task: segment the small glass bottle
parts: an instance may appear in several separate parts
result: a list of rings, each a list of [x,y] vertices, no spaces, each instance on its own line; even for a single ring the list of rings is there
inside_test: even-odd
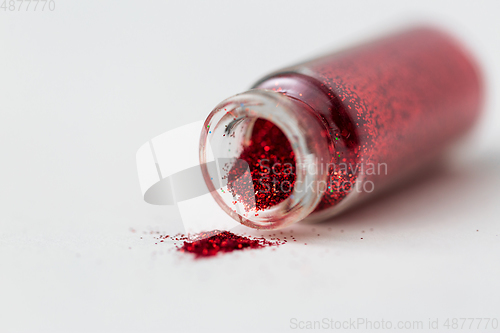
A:
[[[206,120],[200,141],[200,160],[205,181],[219,206],[236,220],[252,228],[277,229],[301,220],[322,220],[332,216],[364,198],[372,196],[429,164],[441,154],[444,149],[470,129],[480,113],[482,101],[482,88],[479,73],[469,55],[449,36],[437,30],[426,28],[416,28],[340,52],[331,54],[278,71],[260,80],[248,91],[229,98],[217,105]],[[251,181],[231,181],[231,174],[240,160],[247,162],[253,177]],[[220,166],[218,172],[206,167],[209,153],[219,160],[229,161]],[[219,190],[214,178],[227,180],[227,190]],[[255,186],[254,191],[240,190],[238,183]],[[285,167],[283,161],[294,162]]]

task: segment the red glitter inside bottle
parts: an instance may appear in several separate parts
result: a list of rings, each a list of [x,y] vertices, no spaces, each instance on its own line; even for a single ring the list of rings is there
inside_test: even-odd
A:
[[[295,155],[289,141],[280,129],[271,122],[263,119],[257,119],[253,127],[251,138],[237,160],[231,168],[228,174],[228,189],[237,199],[244,204],[246,210],[251,210],[253,209],[257,211],[269,208],[285,200],[292,192],[295,181]],[[251,174],[247,177],[239,175],[244,173],[248,164]],[[252,182],[252,187],[247,186],[247,182]],[[248,191],[249,187],[253,190],[249,193]]]
[[[206,169],[202,170],[215,199],[224,210],[239,222],[252,227],[273,229],[285,226],[305,218],[312,220],[328,218],[366,197],[372,196],[429,164],[470,128],[480,113],[482,92],[479,75],[472,62],[459,45],[448,36],[436,30],[420,28],[411,30],[347,50],[322,57],[274,73],[259,81],[252,90],[232,97],[220,103],[208,117],[205,124],[210,131],[202,131],[200,157],[202,163],[207,160],[207,146],[211,149],[216,159],[225,158],[233,161],[225,167],[228,191],[216,191],[211,180],[215,175]],[[240,177],[242,168],[239,161],[245,161],[250,168],[250,175]],[[291,174],[283,174],[285,163]]]

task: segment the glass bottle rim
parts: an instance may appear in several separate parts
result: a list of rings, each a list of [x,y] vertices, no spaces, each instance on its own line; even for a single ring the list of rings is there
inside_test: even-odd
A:
[[[200,163],[204,179],[214,199],[223,210],[234,219],[244,225],[258,229],[276,229],[284,227],[307,217],[316,207],[319,202],[326,187],[328,177],[327,172],[320,172],[320,164],[329,160],[328,145],[324,127],[320,120],[309,106],[282,93],[263,89],[254,89],[231,97],[218,104],[206,119],[200,138]],[[230,153],[219,147],[229,140],[237,140],[237,136],[249,136],[252,126],[241,125],[257,119],[264,119],[271,122],[281,130],[290,143],[296,157],[296,178],[291,194],[281,202],[270,208],[256,211],[248,211],[234,206],[237,201],[228,191],[222,191],[213,179],[221,176],[208,167],[209,162],[230,158],[236,159],[238,155],[238,149],[232,146],[234,152]],[[241,131],[234,131],[235,126],[240,126]],[[222,170],[220,165],[216,170]]]

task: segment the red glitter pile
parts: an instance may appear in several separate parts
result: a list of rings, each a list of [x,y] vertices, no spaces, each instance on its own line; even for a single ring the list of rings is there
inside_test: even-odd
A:
[[[269,242],[263,238],[257,238],[253,239],[242,236],[236,235],[228,231],[213,231],[205,233],[199,233],[196,237],[200,239],[190,242],[185,240],[183,244],[178,250],[184,252],[193,253],[197,258],[214,256],[221,252],[231,252],[237,250],[262,248],[266,246],[278,245],[278,243]]]
[[[271,122],[263,119],[257,119],[254,125],[250,141],[228,173],[228,189],[244,206],[246,210],[263,210],[278,204],[283,201],[292,193],[295,180],[295,155],[289,141],[281,130]],[[251,177],[244,174],[247,169],[247,164],[242,161],[247,162],[250,169]]]

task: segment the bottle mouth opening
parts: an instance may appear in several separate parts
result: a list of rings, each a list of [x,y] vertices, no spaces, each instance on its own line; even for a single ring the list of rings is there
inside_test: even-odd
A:
[[[259,229],[277,229],[303,219],[313,211],[321,198],[322,191],[318,189],[318,185],[327,175],[314,171],[316,164],[327,158],[328,149],[326,141],[321,139],[321,125],[305,104],[280,93],[266,90],[255,89],[232,97],[220,103],[206,119],[200,140],[200,162],[204,179],[212,195],[221,208],[234,219],[247,226]]]

